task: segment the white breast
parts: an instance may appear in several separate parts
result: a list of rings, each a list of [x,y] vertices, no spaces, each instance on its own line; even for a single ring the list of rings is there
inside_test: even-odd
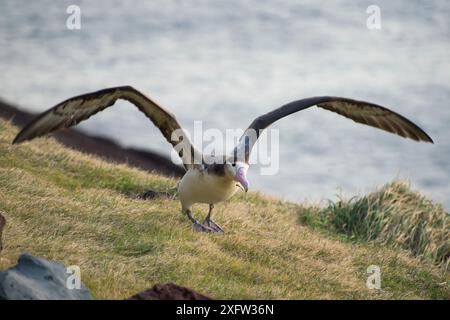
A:
[[[178,185],[178,192],[180,200],[184,209],[190,208],[195,203],[203,203],[212,204],[229,199],[237,190],[236,182],[229,178],[213,174],[209,174],[205,171],[196,169],[192,169],[185,174]]]

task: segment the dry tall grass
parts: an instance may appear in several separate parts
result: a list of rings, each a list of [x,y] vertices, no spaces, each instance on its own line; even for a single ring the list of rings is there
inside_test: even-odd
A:
[[[419,193],[412,191],[406,182],[394,182],[384,186],[381,190],[360,198],[353,198],[347,201],[342,199],[337,202],[330,202],[329,206],[313,210],[306,208],[300,209],[300,219],[303,223],[344,234],[353,239],[367,241],[374,241],[380,244],[409,250],[413,255],[428,259],[437,263],[447,270],[450,256],[450,215],[443,209],[442,205],[434,203]]]

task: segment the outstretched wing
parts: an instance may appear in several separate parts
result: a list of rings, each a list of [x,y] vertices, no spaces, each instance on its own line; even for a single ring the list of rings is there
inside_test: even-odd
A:
[[[177,121],[174,115],[137,90],[130,86],[123,86],[105,89],[90,93],[81,95],[68,99],[39,115],[26,126],[14,139],[13,144],[39,137],[62,128],[67,128],[75,125],[97,113],[113,105],[119,99],[127,100],[133,104],[149,118],[158,128],[169,143],[171,143],[182,159],[185,168],[188,169],[197,164],[201,164],[202,160],[202,155],[191,142],[189,138]]]
[[[420,128],[415,124],[401,115],[381,106],[372,103],[339,97],[322,96],[303,99],[292,102],[259,117],[254,120],[244,133],[234,151],[234,158],[248,162],[252,148],[264,129],[276,121],[291,114],[305,109],[315,105],[321,108],[332,111],[351,119],[356,122],[368,125],[377,128],[408,138],[418,141],[423,141],[433,143],[433,140]]]

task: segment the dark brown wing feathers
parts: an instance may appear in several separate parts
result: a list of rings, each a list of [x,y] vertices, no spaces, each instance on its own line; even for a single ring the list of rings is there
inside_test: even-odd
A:
[[[244,161],[248,162],[251,150],[260,134],[264,129],[276,121],[291,114],[305,109],[315,105],[320,108],[335,112],[356,122],[364,124],[390,132],[406,138],[421,141],[433,143],[433,140],[420,127],[401,115],[384,107],[372,103],[339,97],[323,96],[303,99],[292,102],[259,117],[254,120],[242,136],[238,145],[234,151],[234,156],[240,158],[244,157]]]
[[[180,141],[187,144],[187,150],[192,151],[187,155],[181,155],[185,169],[194,163],[194,157],[197,159],[202,158],[200,154],[190,141],[173,115],[148,97],[130,86],[124,86],[105,89],[94,92],[73,97],[62,102],[38,116],[25,127],[14,139],[13,143],[18,143],[41,136],[62,128],[67,128],[75,125],[89,118],[99,112],[115,104],[118,99],[126,100],[132,103],[150,119],[158,128],[169,143],[180,148]],[[172,140],[172,135],[176,129],[181,141]]]
[[[77,96],[64,101],[38,116],[17,135],[12,143],[18,143],[38,137],[59,129],[73,126],[112,105],[119,99],[123,99],[132,103],[138,108],[157,126],[168,142],[175,147],[180,141],[172,141],[172,133],[176,130],[182,131],[181,127],[173,115],[146,96],[130,86],[125,86],[105,89],[91,93]],[[248,162],[251,150],[263,130],[276,121],[291,114],[316,105],[320,108],[335,112],[356,122],[364,124],[390,132],[406,138],[433,143],[433,141],[420,127],[401,115],[384,107],[372,103],[339,97],[322,96],[303,99],[292,102],[259,117],[254,120],[245,132],[234,152],[235,157],[244,158]],[[196,150],[187,136],[183,133],[180,140],[187,144],[187,148],[182,148],[189,151],[190,155],[183,155],[183,151],[179,151],[186,168],[195,163],[201,158],[201,153]]]

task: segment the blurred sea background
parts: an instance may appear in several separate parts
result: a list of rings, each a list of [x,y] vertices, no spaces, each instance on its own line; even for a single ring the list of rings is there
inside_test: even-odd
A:
[[[315,107],[276,122],[272,128],[279,129],[280,145],[279,171],[276,175],[262,176],[257,165],[248,173],[252,189],[295,201],[319,201],[368,192],[396,178],[408,179],[414,188],[450,208],[450,57],[450,1],[425,1],[263,1],[169,1],[12,1],[0,0],[0,97],[34,112],[41,112],[72,96],[112,86],[133,85],[172,111],[184,128],[192,132],[195,120],[203,120],[203,128],[233,129],[246,128],[255,117],[293,100],[316,95],[335,95],[370,101],[393,109],[420,125],[435,140],[435,145],[414,142],[355,123],[336,114]],[[156,151],[169,157],[171,148],[158,131],[138,110],[124,101],[78,126],[90,134],[113,138],[121,144]],[[66,27],[67,7],[74,4],[81,8],[81,30],[70,30]],[[368,30],[366,8],[373,4],[381,8],[381,30]]]

